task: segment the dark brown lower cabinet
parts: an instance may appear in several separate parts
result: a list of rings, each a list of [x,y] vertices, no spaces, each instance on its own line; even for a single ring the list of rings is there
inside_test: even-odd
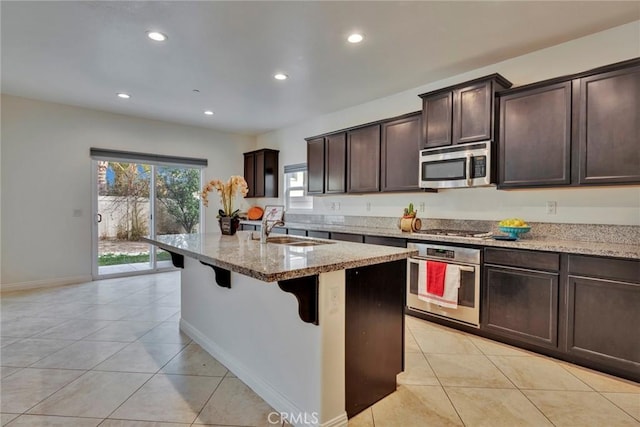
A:
[[[359,234],[344,233],[336,232],[331,232],[331,239],[334,240],[346,241],[350,242],[363,243],[364,241],[364,236]]]
[[[485,265],[485,286],[483,310],[483,328],[494,333],[544,347],[556,348],[558,344],[558,292],[559,276],[558,272],[548,272],[501,266]]]
[[[322,231],[308,230],[307,232],[307,236],[310,237],[318,238],[329,239],[330,237],[330,233],[326,231]]]
[[[640,379],[640,261],[601,258],[596,257],[569,255],[569,275],[567,281],[567,325],[566,352],[584,360],[606,365],[617,371],[635,373],[636,381]]]
[[[403,370],[404,350],[404,300],[406,277],[406,260],[402,260],[346,270],[345,354],[346,360],[345,370],[346,412],[350,418],[396,390],[396,376]]]

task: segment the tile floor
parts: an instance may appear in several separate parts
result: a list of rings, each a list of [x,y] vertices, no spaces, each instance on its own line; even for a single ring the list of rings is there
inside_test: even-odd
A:
[[[267,416],[272,409],[222,365],[179,331],[179,275],[175,272],[113,279],[51,289],[8,294],[1,296],[0,351],[1,378],[0,401],[1,424],[12,427],[25,426],[175,427],[192,425],[243,426],[270,426]],[[399,390],[352,419],[348,425],[357,427],[524,426],[640,426],[640,385],[619,379],[416,319],[408,316],[406,339],[406,371],[399,376]]]

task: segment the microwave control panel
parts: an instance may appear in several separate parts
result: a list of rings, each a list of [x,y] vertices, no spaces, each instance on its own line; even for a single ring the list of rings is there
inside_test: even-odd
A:
[[[486,156],[478,156],[472,158],[472,178],[481,178],[485,177],[487,173],[486,168]]]

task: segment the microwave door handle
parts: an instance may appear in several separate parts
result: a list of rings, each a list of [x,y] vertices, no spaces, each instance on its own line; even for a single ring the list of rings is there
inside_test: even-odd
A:
[[[466,182],[469,187],[472,185],[472,179],[471,175],[472,173],[472,169],[471,165],[473,156],[471,153],[467,153],[466,158]]]

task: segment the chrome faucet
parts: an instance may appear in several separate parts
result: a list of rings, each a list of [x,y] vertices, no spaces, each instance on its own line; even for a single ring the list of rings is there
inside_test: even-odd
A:
[[[262,221],[261,231],[261,235],[260,240],[261,244],[266,244],[268,236],[271,232],[274,227],[280,225],[284,226],[286,224],[280,220],[267,220],[266,214]]]

